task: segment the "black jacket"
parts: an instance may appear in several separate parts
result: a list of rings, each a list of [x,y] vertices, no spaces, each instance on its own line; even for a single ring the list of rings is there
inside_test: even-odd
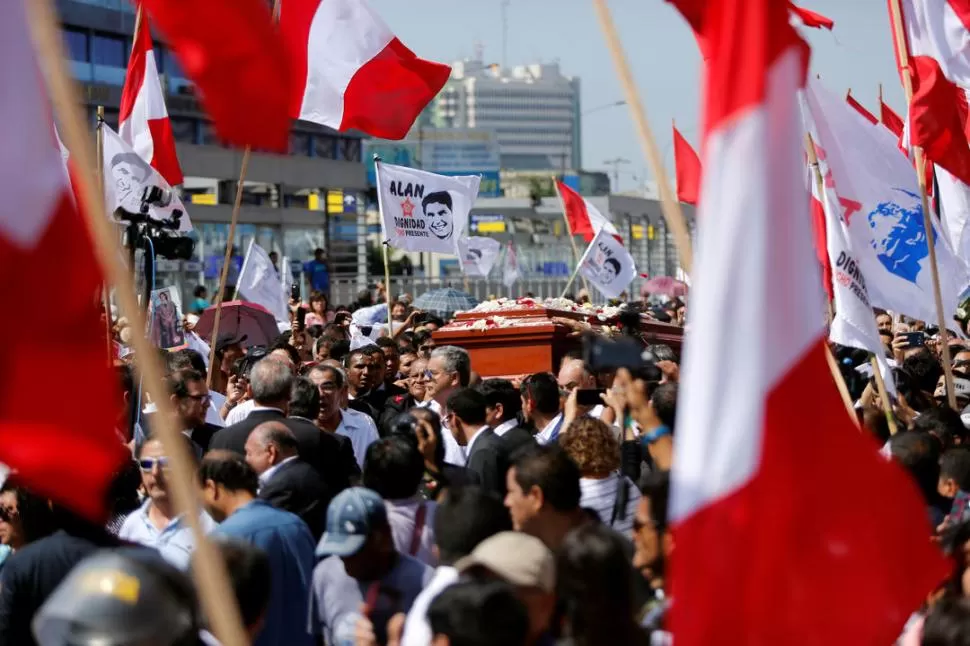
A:
[[[394,384],[383,384],[379,387],[372,390],[362,398],[365,401],[380,413],[384,408],[388,400],[396,396],[409,394],[406,390]]]
[[[245,456],[245,444],[250,433],[260,424],[270,421],[279,421],[286,425],[293,433],[297,441],[300,458],[316,469],[333,495],[348,487],[350,478],[360,472],[350,448],[350,462],[354,466],[352,471],[337,435],[323,432],[309,420],[301,418],[287,418],[279,410],[259,410],[253,412],[240,422],[222,429],[214,435],[210,443],[210,450],[216,449],[229,450]]]
[[[479,475],[483,489],[504,496],[506,489],[506,470],[507,458],[502,439],[494,433],[493,429],[487,428],[476,438],[466,464],[467,468]]]
[[[401,394],[396,394],[387,398],[380,416],[378,427],[379,434],[384,437],[390,434],[390,425],[394,418],[416,406],[417,402],[408,392]]]
[[[533,434],[527,428],[520,426],[516,426],[509,430],[500,437],[503,447],[510,460],[517,450],[526,445],[534,445],[536,442]]]
[[[279,466],[278,470],[272,474],[270,478],[259,490],[259,498],[271,503],[275,507],[288,511],[301,517],[308,526],[317,542],[324,530],[326,511],[332,496],[323,480],[314,468],[298,457]]]

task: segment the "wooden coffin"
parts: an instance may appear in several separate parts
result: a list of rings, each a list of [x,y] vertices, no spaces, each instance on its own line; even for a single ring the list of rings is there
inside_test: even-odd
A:
[[[615,321],[601,320],[594,314],[535,306],[481,313],[471,312],[459,313],[453,322],[434,333],[433,337],[437,345],[454,345],[466,349],[471,357],[472,369],[483,377],[511,377],[543,372],[557,372],[563,356],[570,351],[581,347],[582,340],[568,324],[552,320],[561,319],[587,322],[594,326],[615,325]],[[642,317],[640,329],[641,336],[649,343],[663,343],[669,345],[679,354],[681,345],[682,329],[676,326],[656,322]]]

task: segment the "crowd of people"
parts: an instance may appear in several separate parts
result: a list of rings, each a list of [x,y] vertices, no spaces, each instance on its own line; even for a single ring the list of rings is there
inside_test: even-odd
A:
[[[406,295],[390,305],[392,333],[366,338],[353,329],[352,310],[374,305],[368,295],[350,308],[330,308],[324,293],[311,294],[305,326],[296,323],[269,347],[247,346],[244,338],[219,338],[210,385],[206,354],[190,347],[164,353],[170,396],[185,443],[195,458],[201,512],[199,522],[225,561],[245,628],[254,644],[333,644],[426,646],[671,644],[664,622],[672,604],[666,573],[675,544],[666,518],[678,401],[679,358],[672,348],[639,340],[642,356],[625,367],[592,370],[579,349],[563,356],[556,373],[539,372],[514,379],[479,377],[465,349],[435,344],[433,332],[446,322],[413,309]],[[132,459],[116,476],[108,493],[108,523],[98,526],[20,486],[14,472],[0,490],[0,644],[215,644],[188,574],[197,548],[192,530],[173,503],[167,448],[153,429],[154,408],[139,391],[132,366],[118,364],[127,406],[118,415],[118,435],[131,448]],[[954,330],[944,334],[917,322],[877,312],[878,325],[894,368],[896,434],[892,436],[864,355],[849,348],[833,348],[861,421],[885,454],[907,469],[926,498],[927,531],[954,559],[953,577],[929,595],[902,632],[899,643],[956,646],[970,634],[970,434],[970,417],[947,407],[940,344],[949,343],[959,407],[970,405],[970,347]],[[639,309],[654,319],[683,324],[685,304],[676,300]]]

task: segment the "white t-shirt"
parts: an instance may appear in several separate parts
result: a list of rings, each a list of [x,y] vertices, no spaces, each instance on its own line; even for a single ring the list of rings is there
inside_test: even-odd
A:
[[[436,566],[437,562],[432,549],[435,544],[434,519],[436,508],[436,503],[432,501],[427,501],[417,496],[412,498],[403,500],[385,500],[386,511],[394,542],[397,551],[407,554],[432,567]],[[412,554],[411,547],[413,542],[418,511],[422,505],[425,509],[425,517],[416,552]]]
[[[611,525],[613,529],[627,537],[632,537],[632,530],[634,518],[641,494],[637,486],[630,479],[613,472],[606,478],[600,479],[580,478],[581,495],[580,506],[595,510],[603,524],[610,525],[616,500],[618,484],[625,481],[627,485],[627,494],[626,513],[624,518],[619,518]]]
[[[255,400],[248,400],[238,405],[228,412],[225,421],[225,426],[230,426],[242,421],[247,418],[255,406]]]
[[[429,646],[433,637],[427,616],[430,605],[441,592],[459,580],[459,572],[452,566],[442,565],[435,570],[432,578],[415,599],[407,615],[402,635],[401,646]]]

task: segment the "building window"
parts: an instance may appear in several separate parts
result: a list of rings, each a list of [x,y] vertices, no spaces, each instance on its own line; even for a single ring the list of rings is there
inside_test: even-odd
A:
[[[221,141],[216,133],[214,125],[208,121],[203,121],[201,125],[202,134],[201,139],[201,143],[204,145],[221,145]]]
[[[336,159],[353,162],[359,162],[361,159],[361,143],[359,139],[341,138],[338,139],[337,154]]]
[[[185,78],[184,74],[181,69],[176,58],[171,52],[172,51],[166,49],[164,52],[164,63],[163,68],[166,75],[175,78]]]
[[[71,29],[66,29],[64,32],[66,49],[70,60],[79,61],[89,61],[90,57],[87,44],[88,42],[87,34],[83,31]]]
[[[125,41],[123,38],[99,34],[95,34],[92,43],[92,56],[94,64],[99,65],[120,68],[127,68],[127,59]]]
[[[310,156],[310,142],[311,136],[307,133],[295,132],[291,131],[289,138],[289,152],[291,155],[306,156]]]
[[[173,136],[176,142],[189,143],[193,144],[197,143],[197,120],[192,118],[176,117],[170,117]]]
[[[327,135],[313,135],[312,139],[313,147],[312,155],[316,157],[334,159],[336,155],[335,148],[335,138]]]

